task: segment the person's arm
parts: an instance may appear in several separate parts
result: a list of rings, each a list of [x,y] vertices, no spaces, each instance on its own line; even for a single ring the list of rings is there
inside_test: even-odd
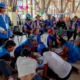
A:
[[[43,54],[44,59],[43,64],[44,65],[43,68],[43,77],[48,78],[47,74],[48,64],[47,58],[46,54]]]
[[[24,26],[24,31],[27,31],[27,29],[25,25]]]
[[[12,71],[16,71],[11,67],[10,62],[10,61],[5,61],[6,63]]]
[[[24,26],[24,30],[31,33],[32,30],[29,30],[25,27],[27,26]]]
[[[46,77],[47,75],[48,64],[44,64],[44,69],[43,67],[44,72],[43,70],[43,76]]]
[[[10,67],[11,70],[15,71],[10,65],[10,60],[11,58],[9,54],[7,54],[3,56],[0,58],[1,59],[5,60],[6,64]]]
[[[4,28],[0,27],[0,32],[4,34],[6,34],[6,32]]]
[[[49,49],[51,49],[53,44],[51,39],[50,41],[49,39]]]
[[[63,52],[62,56],[65,57],[66,57],[68,51],[68,47],[66,46],[63,47]]]

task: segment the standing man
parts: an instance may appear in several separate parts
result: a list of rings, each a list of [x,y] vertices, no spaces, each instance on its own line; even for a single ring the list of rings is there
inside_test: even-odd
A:
[[[0,3],[0,46],[2,46],[6,40],[8,40],[10,37],[10,27],[9,29],[10,20],[8,16],[7,15],[6,13],[5,15],[6,8],[6,4],[4,3]]]

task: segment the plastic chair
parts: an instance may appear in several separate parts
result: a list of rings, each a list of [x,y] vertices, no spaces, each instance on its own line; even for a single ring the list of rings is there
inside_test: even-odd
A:
[[[13,31],[14,36],[17,36],[18,43],[20,44],[23,39],[23,37],[24,33],[20,31],[19,26],[14,26]],[[19,37],[21,37],[20,39],[19,41]]]

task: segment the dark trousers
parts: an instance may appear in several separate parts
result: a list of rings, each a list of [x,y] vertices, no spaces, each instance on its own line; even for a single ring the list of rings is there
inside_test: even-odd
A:
[[[77,34],[77,30],[74,30],[74,41],[76,38]]]
[[[6,77],[8,78],[10,75],[11,77],[12,71],[3,59],[0,59],[0,73],[1,73]]]
[[[61,78],[49,68],[48,67],[47,75],[48,77],[53,78],[57,80],[67,80],[71,75],[73,71],[77,72],[79,70],[77,68],[73,67],[72,68],[69,74],[67,74],[69,75],[64,78]]]
[[[68,41],[72,36],[73,32],[69,31],[67,31],[67,33]]]
[[[1,46],[9,39],[0,39],[0,46]]]

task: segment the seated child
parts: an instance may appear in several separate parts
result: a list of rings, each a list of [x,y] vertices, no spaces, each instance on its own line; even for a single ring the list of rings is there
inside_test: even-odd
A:
[[[12,52],[13,51],[15,46],[16,46],[15,42],[11,40],[7,40],[9,41],[6,41],[4,45],[0,47],[0,59],[1,59],[5,60],[9,67],[14,71],[15,70],[11,67],[14,67],[13,64],[10,63],[14,62],[10,59],[13,57],[10,56],[10,52]]]

